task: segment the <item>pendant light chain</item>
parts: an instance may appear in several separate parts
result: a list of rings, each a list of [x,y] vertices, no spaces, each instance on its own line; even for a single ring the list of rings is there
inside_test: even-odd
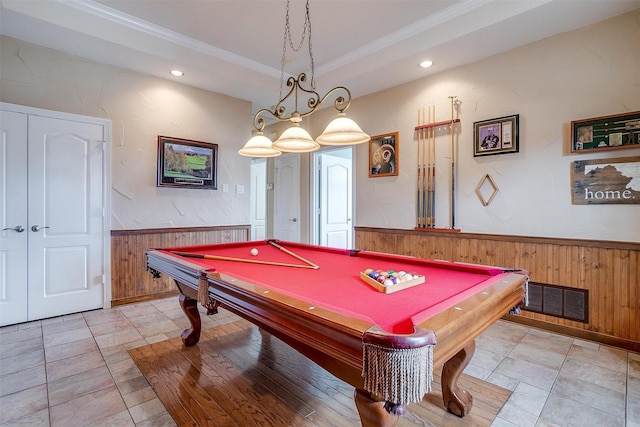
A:
[[[303,45],[308,30],[308,43],[311,71],[311,87],[315,90],[314,65],[314,60],[312,52],[312,47],[311,26],[309,0],[306,1],[306,9],[305,20],[302,34],[297,48],[293,45],[290,24],[290,17],[289,13],[290,7],[290,0],[287,0],[286,8],[285,27],[283,41],[283,45],[281,61],[280,96],[282,99],[282,94],[284,82],[284,71],[286,59],[287,44],[291,47],[292,51],[296,53],[300,51]]]
[[[308,29],[309,33],[308,38],[308,44],[310,61],[311,71],[311,85],[312,89],[316,90],[315,84],[314,71],[315,67],[314,64],[314,60],[312,52],[312,43],[311,26],[310,11],[309,4],[309,0],[307,0],[306,5],[306,21],[308,24]]]
[[[310,22],[309,13],[309,1],[306,2],[306,13],[303,31],[300,41],[297,48],[294,48],[291,36],[289,10],[290,0],[287,1],[286,12],[285,35],[288,39],[289,45],[294,52],[298,52],[302,47],[306,34],[306,32]]]

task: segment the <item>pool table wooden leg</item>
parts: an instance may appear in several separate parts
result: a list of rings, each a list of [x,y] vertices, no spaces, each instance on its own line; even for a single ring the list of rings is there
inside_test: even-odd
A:
[[[183,294],[182,293],[179,297],[180,306],[190,322],[191,328],[185,329],[180,335],[185,346],[193,346],[199,342],[201,331],[201,320],[197,305],[197,300],[190,298]]]
[[[462,349],[443,365],[441,381],[442,387],[442,392],[444,405],[448,411],[460,417],[466,416],[471,410],[473,402],[473,397],[468,391],[458,387],[458,381],[459,377],[469,362],[475,350],[475,341],[472,340]]]
[[[393,427],[397,425],[399,418],[400,417],[389,414],[384,407],[385,401],[377,401],[371,397],[370,393],[364,390],[356,388],[354,393],[354,397],[356,405],[361,421],[363,427]]]

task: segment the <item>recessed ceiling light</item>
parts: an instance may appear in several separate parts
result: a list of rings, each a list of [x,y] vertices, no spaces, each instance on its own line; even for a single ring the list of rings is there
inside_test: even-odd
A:
[[[423,61],[418,65],[422,68],[428,68],[432,66],[433,66],[434,62],[430,60],[426,60],[424,61]]]
[[[179,70],[175,69],[170,71],[171,74],[176,77],[180,77],[184,76],[184,72],[183,72]]]

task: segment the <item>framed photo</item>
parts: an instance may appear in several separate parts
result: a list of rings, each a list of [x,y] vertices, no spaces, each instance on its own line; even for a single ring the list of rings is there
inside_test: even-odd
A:
[[[640,148],[640,111],[635,112],[585,119],[571,122],[571,153],[593,151],[602,151],[629,148]]]
[[[373,136],[369,143],[369,178],[377,177],[397,176],[399,169],[399,145],[398,132]]]
[[[217,173],[218,145],[216,144],[163,136],[158,137],[157,187],[172,187],[206,189],[213,190],[217,189]]]
[[[499,154],[515,153],[519,151],[519,114],[508,116],[477,122],[474,122],[474,157]]]

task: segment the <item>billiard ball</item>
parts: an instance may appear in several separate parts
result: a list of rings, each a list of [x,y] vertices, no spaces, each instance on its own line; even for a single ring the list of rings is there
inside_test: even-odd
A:
[[[250,252],[252,254],[250,255],[257,256],[258,254],[258,249],[254,248],[252,248]]]

